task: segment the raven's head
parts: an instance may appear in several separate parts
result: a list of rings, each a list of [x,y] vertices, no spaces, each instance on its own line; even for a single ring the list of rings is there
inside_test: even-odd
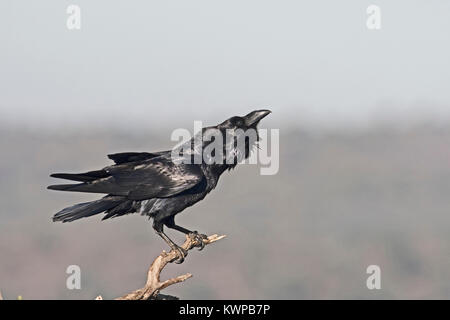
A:
[[[218,128],[224,130],[228,129],[233,130],[242,129],[240,130],[254,129],[256,130],[258,123],[272,111],[268,110],[255,110],[242,117],[236,116],[230,118],[218,125]]]
[[[257,126],[261,119],[272,112],[268,110],[256,110],[244,116],[235,116],[228,119],[216,126],[207,127],[203,128],[201,133],[197,134],[189,141],[182,144],[174,149],[175,158],[186,163],[197,163],[195,159],[200,159],[202,163],[211,165],[221,173],[226,169],[234,168],[241,161],[249,157],[251,151],[256,148],[259,140],[259,135],[257,130]]]
[[[258,122],[272,112],[269,110],[255,110],[242,117],[238,116],[231,117],[220,124],[217,127],[222,133],[225,138],[224,141],[224,148],[223,150],[224,160],[228,165],[228,169],[234,168],[240,161],[249,157],[251,151],[256,148],[259,140],[259,136],[257,128]]]

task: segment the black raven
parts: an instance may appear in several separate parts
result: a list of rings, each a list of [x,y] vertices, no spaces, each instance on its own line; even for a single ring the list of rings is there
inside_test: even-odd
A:
[[[53,190],[97,193],[108,194],[99,200],[77,204],[62,210],[53,216],[53,221],[68,222],[106,212],[102,220],[137,212],[153,219],[153,227],[157,234],[162,237],[171,248],[179,252],[178,264],[182,262],[187,253],[173,242],[163,231],[163,226],[177,230],[196,238],[203,248],[203,240],[206,236],[187,229],[175,224],[175,215],[201,200],[216,186],[220,176],[224,171],[234,168],[238,162],[249,157],[251,151],[257,144],[259,138],[256,127],[260,120],[269,114],[270,110],[256,110],[242,117],[236,116],[230,118],[218,125],[204,128],[190,140],[171,150],[151,153],[143,152],[131,152],[111,154],[107,156],[116,163],[99,170],[76,174],[66,173],[55,173],[50,177],[72,180],[82,183],[53,185],[47,188]],[[215,140],[222,135],[222,147],[212,148],[212,145],[219,146]],[[248,132],[256,132],[256,139],[252,139]],[[211,153],[204,152],[209,148]],[[244,143],[239,143],[243,138]]]

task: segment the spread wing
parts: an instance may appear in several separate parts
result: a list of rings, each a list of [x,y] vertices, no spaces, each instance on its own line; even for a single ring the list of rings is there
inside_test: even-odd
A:
[[[204,177],[203,173],[199,166],[188,164],[175,164],[170,159],[162,157],[153,157],[147,160],[128,162],[108,167],[101,170],[78,174],[53,174],[52,177],[62,178],[80,181],[80,179],[70,178],[72,175],[77,178],[84,177],[84,183],[74,184],[52,185],[47,188],[54,190],[97,193],[103,193],[112,195],[125,196],[131,200],[141,200],[153,198],[160,198],[169,197],[191,188],[198,184]],[[93,172],[96,174],[89,182],[87,178]]]

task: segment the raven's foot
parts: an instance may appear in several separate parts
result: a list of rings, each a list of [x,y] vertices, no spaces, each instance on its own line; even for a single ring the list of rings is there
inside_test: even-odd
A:
[[[194,231],[188,234],[189,238],[190,238],[195,241],[199,243],[198,244],[197,246],[199,251],[203,250],[205,246],[204,240],[208,239],[208,237],[204,234],[200,234],[196,231]]]
[[[188,251],[179,246],[174,246],[176,247],[172,247],[172,251],[173,250],[177,251],[178,255],[177,259],[174,262],[174,263],[179,264],[183,263],[185,259],[188,254]]]

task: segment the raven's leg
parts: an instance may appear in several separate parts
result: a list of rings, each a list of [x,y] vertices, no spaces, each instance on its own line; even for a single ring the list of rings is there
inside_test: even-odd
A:
[[[195,239],[200,245],[199,249],[197,250],[202,250],[205,246],[203,240],[207,239],[207,236],[203,234],[200,234],[196,231],[192,231],[190,230],[175,224],[175,216],[171,216],[164,219],[163,223],[169,228],[176,230],[188,235],[190,237]]]
[[[174,250],[178,251],[179,255],[179,259],[176,260],[175,263],[179,264],[183,262],[188,253],[187,251],[176,244],[163,232],[163,222],[153,220],[153,228],[158,235],[169,245],[172,250]]]

